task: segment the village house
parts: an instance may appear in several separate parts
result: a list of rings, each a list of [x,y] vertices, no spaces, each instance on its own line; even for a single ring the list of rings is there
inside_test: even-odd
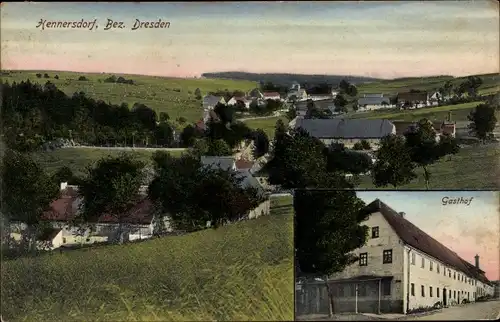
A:
[[[329,277],[337,312],[389,313],[407,313],[413,309],[431,307],[439,305],[447,306],[459,304],[465,301],[473,302],[482,296],[493,295],[493,287],[480,268],[479,255],[475,255],[475,265],[471,264],[406,219],[405,214],[394,210],[377,198],[364,209],[369,216],[363,224],[369,227],[368,242],[353,253],[360,259],[343,271]]]
[[[342,143],[347,148],[352,148],[356,143],[364,140],[368,142],[373,149],[376,150],[381,139],[385,136],[396,133],[396,129],[393,123],[387,120],[379,119],[347,119],[336,118],[332,119],[297,119],[295,123],[295,128],[302,128],[312,136],[321,140],[327,147],[333,143]]]
[[[210,118],[215,114],[213,110],[217,104],[221,103],[222,104],[226,104],[225,99],[222,97],[212,95],[208,95],[203,98],[203,123],[207,123]]]
[[[294,101],[298,102],[307,100],[308,99],[308,95],[305,89],[301,88],[300,84],[296,83],[293,83],[287,94],[286,100],[290,102]]]
[[[320,111],[326,111],[328,110],[332,115],[339,114],[339,113],[335,111],[335,105],[331,99],[317,101],[313,101],[308,99],[307,101],[303,101],[295,103],[295,105],[296,115],[300,117],[305,117],[307,113],[310,102],[313,102],[316,109]]]
[[[389,96],[385,98],[383,94],[364,94],[363,97],[358,98],[358,106],[360,110],[375,110],[385,108],[390,108],[395,107],[391,104]]]
[[[263,95],[263,99],[266,100],[275,100],[279,101],[281,100],[281,96],[280,93],[276,92],[264,92]]]
[[[269,196],[257,178],[253,176],[252,171],[253,163],[251,167],[247,164],[243,164],[241,160],[236,161],[234,157],[228,156],[217,157],[207,156],[202,156],[201,161],[203,165],[213,168],[220,168],[225,170],[234,171],[239,177],[243,178],[242,187],[251,187],[256,189],[264,201],[256,207],[243,216],[243,218],[251,219],[270,214],[271,205]]]
[[[228,106],[233,106],[238,104],[239,101],[246,109],[249,109],[252,102],[252,100],[244,97],[239,97],[233,96],[227,103]]]
[[[168,216],[155,216],[156,210],[153,203],[146,197],[147,186],[141,188],[139,192],[141,197],[135,205],[119,218],[108,214],[102,215],[82,230],[72,224],[72,220],[76,218],[81,211],[82,199],[78,194],[78,187],[61,183],[61,196],[52,202],[49,209],[41,215],[41,222],[48,226],[39,242],[43,245],[38,248],[51,249],[80,245],[107,242],[119,242],[149,239],[158,231],[172,231]],[[14,222],[11,226],[11,236],[16,240],[21,239],[21,232],[26,229],[25,223]]]
[[[247,93],[247,98],[252,100],[257,99],[264,99],[264,95],[263,94],[259,89],[255,88]]]
[[[424,91],[420,92],[414,92],[398,93],[397,98],[397,105],[402,108],[418,108],[437,105],[436,101],[431,102],[429,93]]]
[[[442,136],[446,134],[452,137],[456,137],[456,123],[449,121],[435,121],[431,123],[438,137]],[[412,129],[417,127],[417,122],[393,121],[393,123],[396,127],[396,134],[400,135],[404,135],[408,131]]]

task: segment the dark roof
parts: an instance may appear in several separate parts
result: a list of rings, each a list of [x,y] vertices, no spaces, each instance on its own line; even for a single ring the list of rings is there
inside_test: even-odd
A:
[[[454,252],[423,231],[377,198],[363,209],[369,214],[380,212],[396,233],[405,243],[421,251],[466,274],[470,277],[476,278],[482,282],[489,284],[488,279],[473,265],[469,263]]]
[[[274,96],[278,96],[279,98],[280,94],[281,93],[275,92],[265,92],[263,93],[264,97],[272,96],[270,97]]]
[[[389,106],[390,102],[390,99],[387,97],[362,97],[358,99],[358,105],[362,106],[365,105],[382,105],[383,102],[387,103]]]
[[[328,280],[329,284],[332,283],[347,283],[355,281],[360,281],[381,280],[389,280],[395,278],[392,276],[370,275],[358,275],[360,276],[348,277],[350,278],[336,279]]]
[[[406,93],[398,93],[398,102],[407,102],[405,101],[412,102],[416,102],[416,101],[420,102],[424,102],[428,100],[428,93],[426,92],[408,92]]]
[[[37,239],[40,241],[51,241],[58,235],[61,230],[62,229],[49,228],[45,228],[37,237]]]
[[[390,121],[381,119],[344,119],[337,118],[333,119],[298,119],[295,125],[296,128],[302,128],[312,136],[318,138],[323,138],[327,139],[332,138],[357,138],[362,139],[377,138],[381,138],[389,134],[393,133],[394,126]]]
[[[247,160],[241,159],[240,159],[235,162],[236,164],[236,168],[239,169],[251,169],[253,167],[254,163],[255,162]]]

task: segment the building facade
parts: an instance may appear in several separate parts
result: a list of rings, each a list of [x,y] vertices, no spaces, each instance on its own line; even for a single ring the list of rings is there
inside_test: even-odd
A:
[[[493,287],[479,267],[479,255],[475,259],[475,265],[469,263],[425,233],[406,219],[403,213],[399,213],[377,199],[366,207],[369,217],[364,223],[369,229],[369,236],[366,244],[354,252],[360,259],[340,273],[330,276],[329,282],[333,290],[336,312],[394,313],[409,313],[414,309],[454,305],[468,301],[473,302],[482,296],[493,295]]]

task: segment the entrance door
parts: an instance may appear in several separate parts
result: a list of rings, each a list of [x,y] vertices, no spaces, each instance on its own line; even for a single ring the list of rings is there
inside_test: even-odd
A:
[[[443,306],[447,306],[447,290],[445,287],[443,290]]]

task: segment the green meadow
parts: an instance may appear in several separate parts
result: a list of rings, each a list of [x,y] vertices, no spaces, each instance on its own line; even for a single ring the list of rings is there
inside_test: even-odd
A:
[[[97,247],[51,254],[2,262],[1,270],[2,286],[2,315],[5,321],[248,321],[289,321],[294,319],[293,224],[291,197],[273,198],[271,215],[222,227],[216,230],[210,229],[185,235],[159,238],[138,243]]]
[[[0,79],[4,82],[19,82],[29,80],[43,85],[48,81],[52,82],[61,90],[70,96],[77,92],[83,92],[92,98],[115,104],[127,103],[131,108],[135,102],[142,103],[158,112],[167,112],[173,120],[183,116],[190,123],[199,120],[202,116],[201,100],[197,100],[194,93],[198,87],[203,95],[213,91],[229,89],[231,91],[240,90],[245,92],[258,87],[257,83],[251,81],[215,79],[189,79],[134,75],[50,71],[3,71]],[[107,83],[103,81],[112,75],[134,80],[136,84]],[[78,81],[79,76],[85,76],[88,81]],[[36,73],[42,73],[42,78],[37,78]],[[44,73],[48,74],[50,78],[43,78]],[[54,79],[57,74],[60,79]]]

